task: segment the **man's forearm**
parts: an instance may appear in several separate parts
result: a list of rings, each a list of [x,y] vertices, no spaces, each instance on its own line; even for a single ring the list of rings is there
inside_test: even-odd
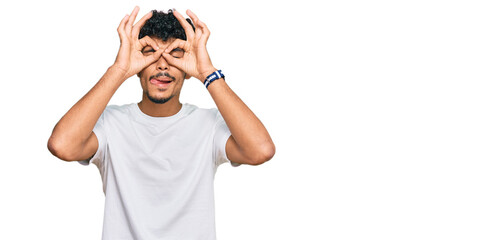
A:
[[[249,158],[252,158],[257,155],[264,155],[266,156],[274,154],[274,145],[270,136],[265,127],[252,111],[245,104],[232,90],[222,78],[213,82],[208,88],[210,93],[225,121],[230,130],[233,137],[242,153]]]
[[[122,83],[123,81],[124,72],[112,65],[94,87],[75,104],[61,119],[56,125],[50,138],[48,145],[52,153],[57,152],[67,158],[72,158],[70,156],[74,156],[80,152],[85,141],[89,138],[96,123],[102,113],[113,95]]]

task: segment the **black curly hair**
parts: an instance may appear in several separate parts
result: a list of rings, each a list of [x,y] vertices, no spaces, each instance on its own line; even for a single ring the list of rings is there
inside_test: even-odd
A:
[[[166,41],[171,38],[176,38],[186,40],[186,36],[185,31],[179,22],[173,14],[173,9],[169,9],[167,14],[161,11],[153,10],[152,13],[153,13],[151,18],[147,20],[143,27],[141,29],[139,35],[139,39],[143,38],[144,36],[155,37]],[[195,31],[195,29],[191,20],[188,18],[186,19]]]

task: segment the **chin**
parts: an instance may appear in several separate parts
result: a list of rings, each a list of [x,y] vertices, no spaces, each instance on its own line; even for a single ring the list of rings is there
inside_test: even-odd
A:
[[[149,100],[156,104],[163,104],[171,100],[174,96],[174,95],[167,96],[163,96],[160,94],[158,94],[162,96],[154,96],[152,95],[147,91],[146,94]]]

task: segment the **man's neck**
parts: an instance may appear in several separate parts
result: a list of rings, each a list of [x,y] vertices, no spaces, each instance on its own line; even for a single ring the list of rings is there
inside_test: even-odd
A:
[[[151,101],[147,98],[147,99],[143,98],[142,101],[138,103],[138,107],[139,107],[141,111],[147,115],[154,117],[167,117],[172,116],[178,113],[182,107],[182,105],[179,101],[179,99],[171,99],[167,102],[163,104],[157,104]]]

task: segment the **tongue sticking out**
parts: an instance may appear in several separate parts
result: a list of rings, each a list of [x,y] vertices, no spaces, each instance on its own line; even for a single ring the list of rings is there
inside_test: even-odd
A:
[[[164,86],[165,86],[172,82],[171,80],[159,80],[154,78],[150,80],[151,83],[155,85]]]

